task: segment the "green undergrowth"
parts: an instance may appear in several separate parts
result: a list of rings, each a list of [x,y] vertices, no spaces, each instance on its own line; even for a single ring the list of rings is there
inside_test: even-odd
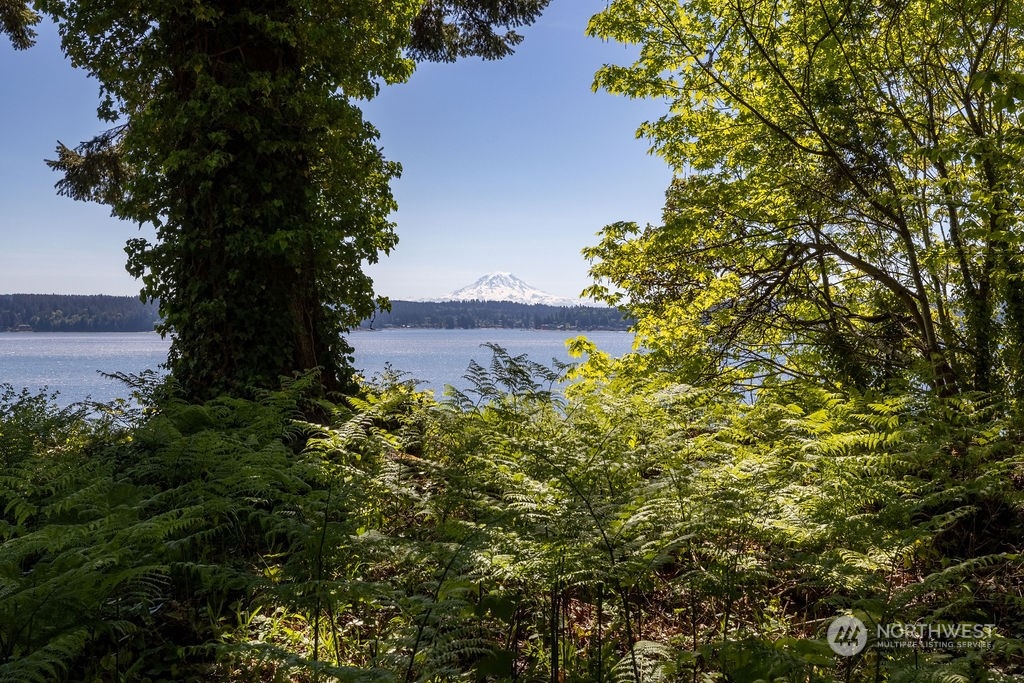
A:
[[[176,401],[167,387],[144,388],[141,404],[59,410],[50,397],[7,391],[0,400],[0,681],[1011,681],[1024,677],[1024,562],[1024,467],[1020,446],[1001,409],[979,396],[939,402],[911,396],[837,395],[797,383],[763,388],[755,403],[686,386],[619,387],[586,380],[564,394],[556,391],[562,373],[494,348],[491,364],[469,368],[473,389],[438,401],[395,376],[367,386],[363,395],[328,402],[315,398],[311,378],[288,382],[278,391],[193,405]],[[875,643],[876,626],[894,623],[991,625],[982,648],[884,648]],[[854,657],[837,656],[826,641],[826,628],[841,613],[859,617],[868,627],[868,646]]]

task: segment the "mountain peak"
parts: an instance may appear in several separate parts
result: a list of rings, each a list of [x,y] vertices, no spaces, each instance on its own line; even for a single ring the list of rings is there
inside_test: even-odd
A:
[[[498,271],[483,275],[470,285],[460,288],[441,298],[442,301],[468,301],[472,300],[489,301],[507,301],[528,304],[541,304],[557,306],[571,306],[580,305],[581,301],[565,297],[561,297],[544,292],[531,286],[510,272]]]

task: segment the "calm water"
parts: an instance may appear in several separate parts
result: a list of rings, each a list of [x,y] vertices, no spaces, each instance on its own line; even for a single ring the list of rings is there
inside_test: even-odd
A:
[[[59,392],[59,403],[66,405],[90,398],[101,401],[127,396],[128,391],[124,384],[100,374],[114,372],[137,373],[147,369],[157,370],[166,357],[168,343],[154,333],[0,333],[0,383],[13,385],[17,390],[25,386],[34,392],[44,388]]]
[[[159,370],[166,357],[168,342],[153,333],[0,333],[0,382],[37,391],[45,387],[58,392],[61,405],[87,399],[106,401],[128,394],[124,385],[101,374],[114,372],[137,373],[147,369]],[[470,361],[474,359],[486,366],[491,357],[490,350],[480,346],[487,342],[498,343],[514,355],[525,353],[534,361],[549,365],[552,357],[568,362],[564,341],[575,333],[548,331],[489,329],[467,330],[400,329],[375,331],[356,331],[348,337],[355,350],[356,367],[369,377],[384,370],[387,365],[423,382],[422,387],[433,389],[439,394],[445,383],[466,389],[466,382],[462,378]],[[629,351],[633,335],[623,332],[596,331],[586,335],[604,350],[616,356]]]

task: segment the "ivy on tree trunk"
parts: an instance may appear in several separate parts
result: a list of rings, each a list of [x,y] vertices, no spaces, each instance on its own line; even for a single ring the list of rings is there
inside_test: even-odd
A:
[[[51,166],[65,174],[57,186],[64,195],[110,204],[115,217],[156,225],[156,240],[132,239],[127,246],[129,271],[144,282],[143,297],[160,301],[164,332],[172,335],[169,368],[188,397],[195,399],[277,385],[281,376],[319,368],[325,390],[343,390],[351,380],[350,348],[341,335],[387,302],[376,298],[363,266],[391,250],[398,240],[388,216],[397,208],[388,183],[401,172],[398,163],[386,161],[376,143],[378,132],[363,119],[357,101],[374,97],[382,83],[408,79],[415,65],[410,57],[445,61],[472,54],[491,59],[504,56],[523,38],[512,29],[533,22],[548,0],[397,0],[388,3],[296,1],[160,0],[142,5],[124,0],[40,0],[39,7],[59,21],[65,52],[100,81],[103,98],[99,115],[117,126],[73,149],[62,144]]]

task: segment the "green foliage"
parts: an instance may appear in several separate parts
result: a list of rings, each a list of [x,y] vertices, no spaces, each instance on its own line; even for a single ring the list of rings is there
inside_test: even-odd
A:
[[[66,55],[101,83],[100,117],[116,126],[74,148],[60,144],[51,166],[64,174],[57,189],[70,197],[108,204],[116,217],[156,227],[156,241],[134,238],[127,245],[129,273],[143,281],[143,297],[160,302],[161,332],[172,334],[169,367],[190,399],[204,400],[224,392],[240,394],[249,386],[274,387],[281,376],[317,369],[327,390],[343,389],[351,381],[350,348],[340,336],[387,302],[374,296],[372,282],[362,268],[390,251],[398,241],[389,215],[397,208],[388,183],[400,173],[400,166],[383,158],[376,129],[364,120],[358,102],[374,97],[382,84],[407,80],[414,66],[405,49],[425,58],[447,59],[470,54],[499,58],[521,39],[512,31],[500,36],[495,29],[530,24],[547,0],[455,1],[395,0],[382,7],[366,3],[279,2],[267,0],[240,5],[222,0],[149,2],[142,8],[123,0],[39,0],[38,7],[58,21]]]
[[[17,392],[11,385],[3,384],[0,388],[0,467],[12,466],[41,451],[67,452],[81,445],[81,436],[86,431],[83,411],[78,407],[59,408],[55,402],[56,394],[33,394],[26,389]]]
[[[169,365],[190,397],[207,398],[252,384],[268,387],[294,371],[322,367],[324,384],[335,389],[345,380],[347,348],[339,334],[375,310],[372,285],[360,266],[392,248],[396,240],[388,215],[395,207],[388,184],[400,167],[384,159],[376,144],[377,131],[364,120],[355,101],[375,95],[380,83],[408,78],[413,65],[401,55],[418,2],[391,3],[387,12],[310,3],[262,3],[239,8],[220,2],[147,4],[144,10],[115,0],[88,3],[40,2],[40,7],[60,22],[64,51],[101,83],[101,118],[125,122],[74,150],[61,145],[53,166],[66,174],[58,187],[69,196],[108,203],[117,217],[157,226],[156,243],[137,238],[128,242],[129,271],[144,282],[143,296],[160,301],[163,331],[173,333]]]
[[[1008,458],[1005,428],[983,404],[954,403],[947,406],[874,396],[849,399],[799,384],[766,391],[750,406],[685,387],[644,392],[575,394],[566,405],[543,394],[543,373],[530,384],[518,379],[531,365],[498,352],[490,371],[474,365],[470,373],[483,404],[455,395],[460,411],[442,428],[447,442],[464,439],[455,452],[469,448],[463,494],[471,515],[503,530],[487,546],[504,557],[500,579],[541,587],[520,609],[532,610],[533,631],[545,637],[546,651],[534,648],[518,655],[520,672],[552,670],[567,680],[655,680],[658,675],[688,680],[717,673],[735,680],[837,680],[842,668],[820,637],[825,623],[845,607],[872,613],[871,623],[958,620],[1000,623],[999,633],[1013,637],[1021,617],[1020,602],[1006,597],[1021,568],[1018,539],[1022,523],[1019,453]],[[1001,669],[1020,665],[1013,645],[999,655],[951,660],[941,653],[916,662],[904,652],[870,654],[855,663],[858,681],[951,667]],[[980,532],[971,500],[982,493],[1006,526]],[[966,483],[955,491],[945,471],[951,452],[973,454],[956,477]],[[497,387],[516,381],[516,394],[505,394]],[[934,420],[939,415],[961,415],[960,422]]]
[[[0,32],[7,35],[15,49],[26,49],[34,44],[35,32],[31,27],[40,21],[39,15],[33,11],[29,5],[21,0],[0,0]]]
[[[40,436],[6,442],[6,465],[0,483],[4,543],[0,551],[0,680],[424,681],[457,680],[667,681],[716,680],[894,681],[948,678],[1010,680],[1024,673],[1024,608],[1017,591],[1024,569],[1024,458],[993,401],[835,394],[802,382],[766,386],[754,402],[685,386],[624,389],[585,377],[566,396],[556,389],[568,368],[550,369],[492,346],[492,361],[469,367],[472,388],[439,404],[393,375],[339,406],[315,398],[316,378],[304,378],[252,401],[228,398],[192,405],[173,398],[173,386],[149,394],[164,397],[125,422],[116,410],[93,422],[56,410],[40,397],[9,395],[1,434],[14,422]],[[988,650],[899,650],[874,647],[874,627],[890,623],[995,624]],[[873,633],[867,650],[856,658],[837,658],[823,639],[828,622],[844,611],[859,616]],[[69,443],[50,439],[53,434],[76,435]]]
[[[578,383],[569,394],[677,396],[711,391],[719,411],[690,423],[695,432],[672,449],[638,506],[679,544],[670,595],[685,598],[673,608],[687,626],[668,640],[679,646],[671,670],[693,680],[1018,680],[1021,604],[1011,588],[1021,571],[1020,351],[1024,333],[1019,271],[1019,79],[1011,74],[1024,49],[1021,8],[1010,3],[691,2],[615,0],[590,21],[590,34],[639,46],[633,65],[603,67],[594,85],[626,96],[665,98],[669,110],[639,130],[676,171],[660,227],[618,222],[603,229],[601,243],[584,251],[599,282],[590,292],[635,316],[640,351],[614,361],[582,340],[573,349],[589,359],[572,373]],[[995,623],[992,650],[894,649],[874,641],[878,624],[905,623]],[[840,611],[855,614],[869,626],[868,650],[838,663],[820,639],[829,620]],[[746,401],[724,403],[731,390]]]
[[[653,354],[644,360],[690,381],[749,381],[764,376],[811,377],[838,390],[930,385],[940,394],[974,390],[1018,396],[1023,313],[1020,285],[1019,167],[1021,160],[1017,78],[1010,76],[1024,52],[1024,14],[1018,3],[922,2],[696,2],[616,0],[591,20],[590,34],[640,47],[633,65],[608,65],[598,72],[594,86],[632,97],[665,98],[666,114],[638,130],[675,171],[661,227],[616,223],[604,229],[601,243],[585,251],[601,284],[592,293],[622,304],[638,319],[637,332]]]
[[[642,349],[615,360],[581,337],[569,343],[582,365],[549,368],[491,345],[492,360],[468,367],[469,389],[437,402],[394,373],[331,404],[320,390],[340,379],[339,330],[373,308],[369,282],[358,266],[392,245],[387,183],[398,168],[384,161],[353,100],[409,73],[403,47],[443,60],[466,52],[497,57],[518,39],[491,29],[528,22],[544,1],[391,3],[384,11],[308,3],[227,8],[216,2],[121,7],[118,0],[38,3],[62,19],[66,50],[101,80],[106,118],[126,123],[59,159],[68,193],[110,203],[118,215],[159,225],[159,244],[133,243],[131,266],[163,301],[175,342],[171,382],[126,377],[141,404],[57,409],[50,398],[4,388],[0,403],[0,681],[632,681],[1009,681],[1024,678],[1024,461],[1017,406],[1024,313],[1015,206],[1021,16],[1012,4],[642,2],[615,0],[590,24],[593,33],[641,45],[636,65],[603,69],[598,83],[620,93],[671,98],[671,113],[643,130],[678,171],[662,228],[612,225],[589,254],[597,274],[622,290],[594,290],[635,313]],[[986,648],[957,648],[925,639],[901,649],[885,643],[878,628],[892,623],[984,627]],[[867,647],[854,657],[838,657],[825,640],[829,623],[839,614],[856,616],[868,627]],[[279,373],[324,364],[327,376],[301,375],[272,390]],[[255,384],[250,398],[192,399]]]
[[[500,59],[511,54],[513,50],[524,38],[513,29],[532,23],[548,4],[549,0],[426,0],[412,24],[408,50],[415,59],[451,62],[463,57],[476,56],[486,59]],[[496,33],[496,26],[509,29],[503,34]]]

